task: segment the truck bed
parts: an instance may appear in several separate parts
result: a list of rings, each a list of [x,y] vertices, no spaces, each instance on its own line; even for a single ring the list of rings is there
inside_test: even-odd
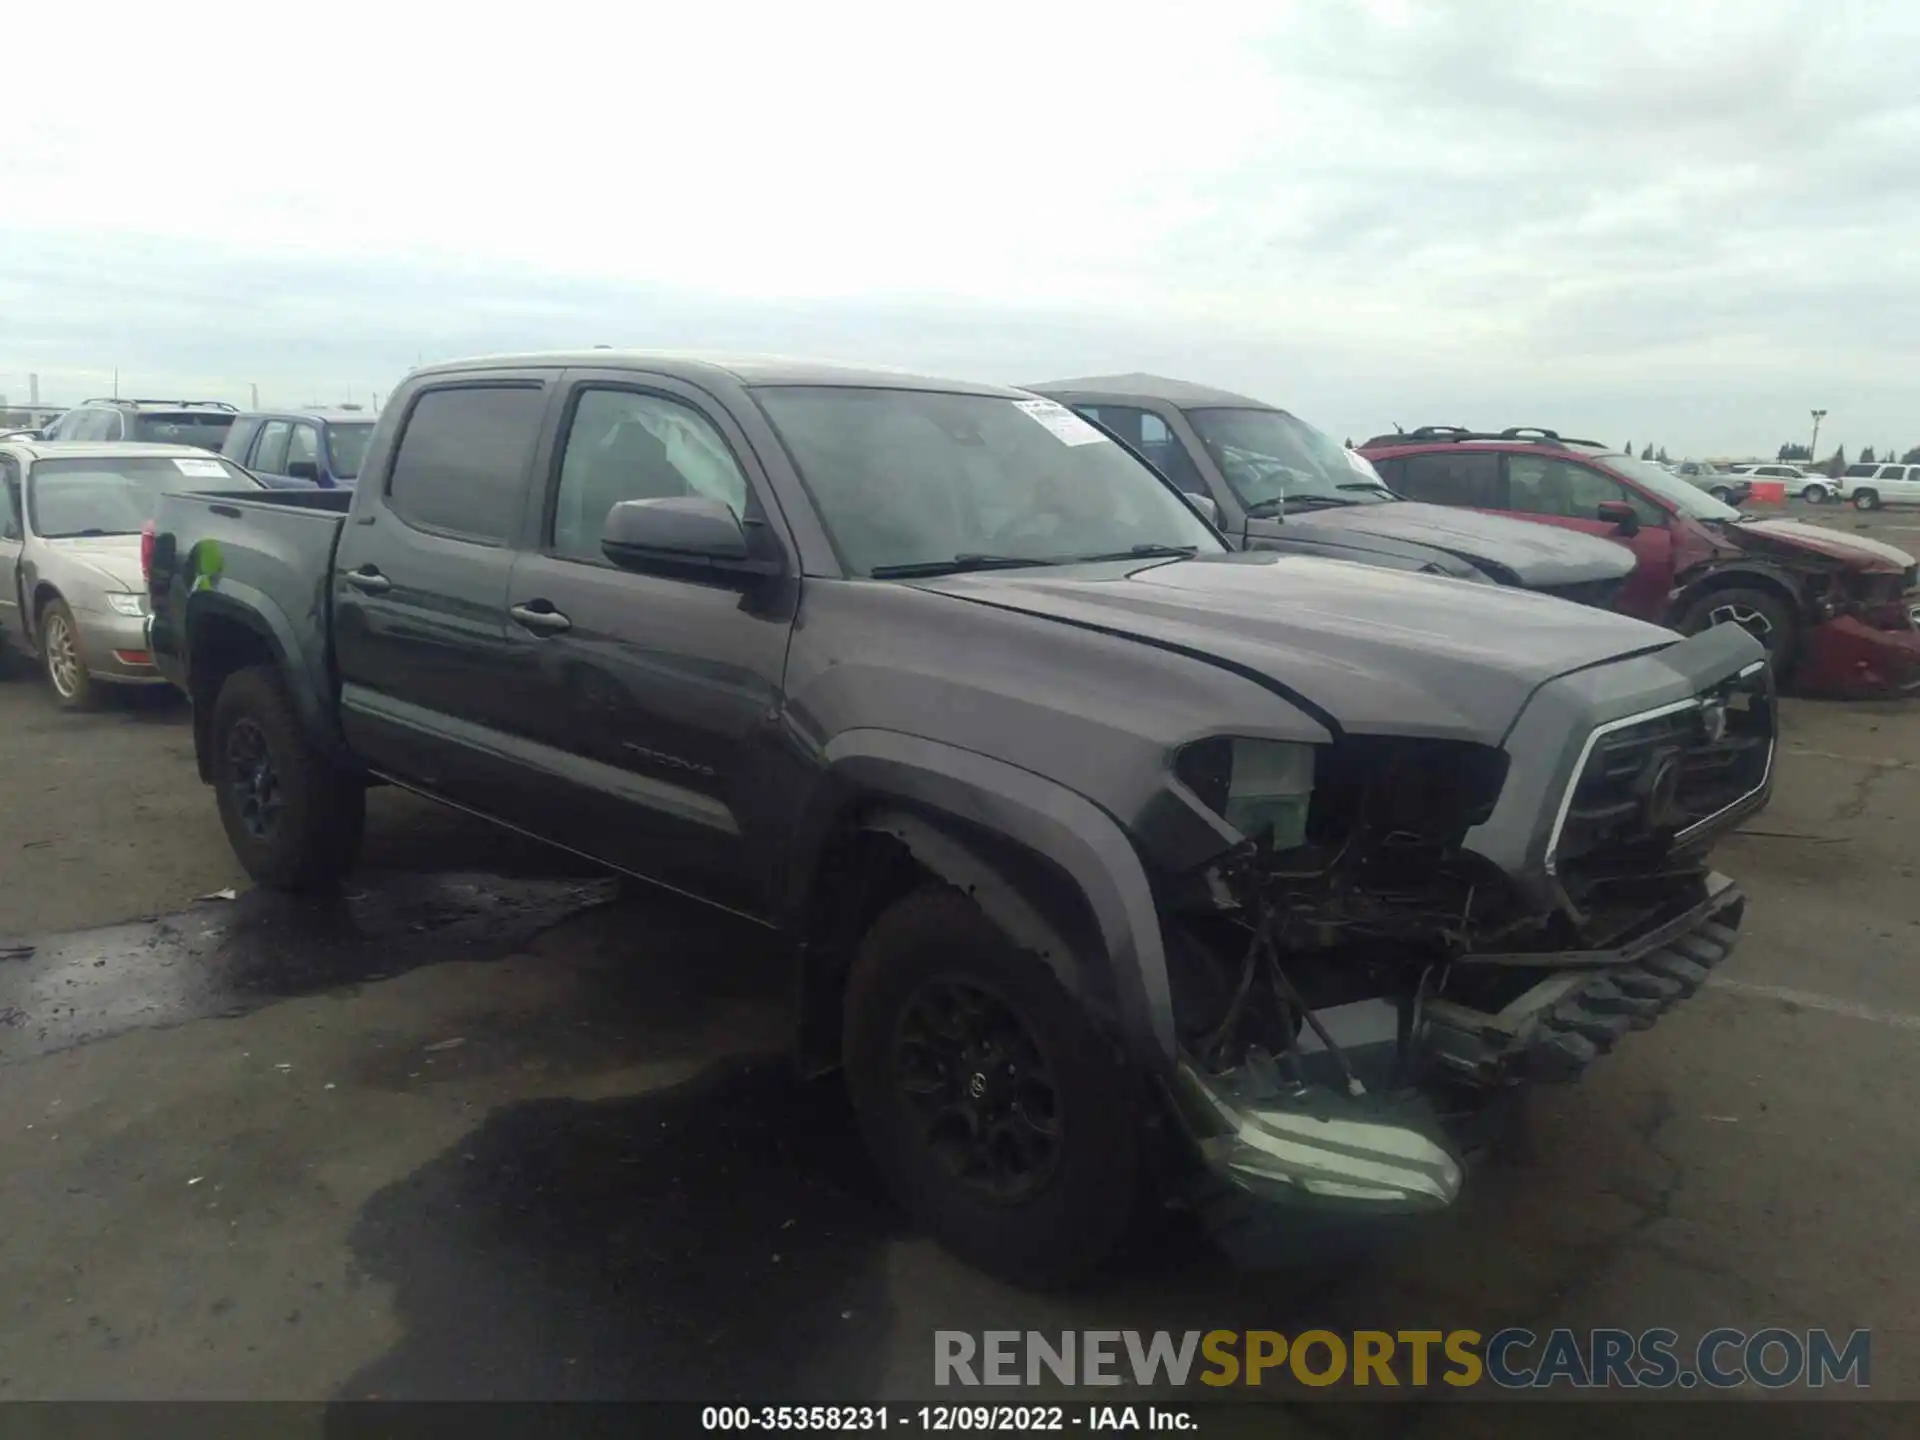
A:
[[[266,622],[274,645],[296,673],[305,673],[317,682],[316,694],[327,694],[329,581],[335,549],[352,497],[351,490],[177,492],[163,495],[158,502],[149,581],[150,647],[156,668],[176,685],[185,686],[190,611],[229,599]]]

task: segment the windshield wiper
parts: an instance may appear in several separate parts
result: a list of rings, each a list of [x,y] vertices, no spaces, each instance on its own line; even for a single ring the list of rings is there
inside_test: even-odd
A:
[[[1287,511],[1325,507],[1341,507],[1358,505],[1362,502],[1344,496],[1321,494],[1309,494],[1284,497],[1284,506]],[[1259,507],[1252,511],[1248,511],[1250,515],[1258,513]]]
[[[1198,552],[1198,546],[1155,543],[1145,543],[1132,546],[1129,551],[1073,557],[1073,563],[1091,563],[1142,558],[1193,558]]]
[[[1064,562],[1056,559],[965,553],[944,560],[917,562],[872,567],[867,574],[874,579],[927,577],[990,570],[1056,565]]]
[[[1342,491],[1363,491],[1382,494],[1394,498],[1398,498],[1388,487],[1381,483],[1371,481],[1342,482],[1335,487]]]

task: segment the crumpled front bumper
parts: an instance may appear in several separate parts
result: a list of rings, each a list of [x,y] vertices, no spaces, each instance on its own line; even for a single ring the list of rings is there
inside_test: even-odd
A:
[[[1303,1087],[1282,1082],[1272,1061],[1246,1065],[1226,1076],[1209,1076],[1183,1060],[1173,1080],[1174,1107],[1211,1177],[1247,1198],[1284,1203],[1329,1203],[1355,1211],[1386,1212],[1443,1208],[1456,1200],[1464,1175],[1463,1147],[1419,1089],[1397,1092],[1346,1091],[1324,1083]],[[1736,944],[1746,898],[1727,876],[1709,875],[1702,900],[1680,913],[1668,915],[1608,950],[1525,957],[1531,969],[1549,972],[1496,1013],[1441,999],[1427,1001],[1411,1039],[1413,1065],[1389,1054],[1387,1068],[1421,1076],[1425,1088],[1496,1093],[1525,1083],[1573,1081],[1631,1030],[1644,1029],[1699,989]],[[1393,1007],[1384,1000],[1341,1009],[1377,1005],[1391,1018]],[[1370,1048],[1391,1050],[1400,1042],[1383,1038]],[[1376,1034],[1390,1037],[1396,1028],[1389,1017]],[[1356,1070],[1367,1059],[1356,1049]]]
[[[1695,993],[1734,949],[1745,910],[1746,898],[1732,880],[1716,873],[1708,877],[1705,898],[1684,913],[1659,922],[1610,950],[1540,958],[1555,970],[1495,1014],[1436,999],[1426,1006],[1425,1054],[1437,1065],[1462,1080],[1487,1087],[1516,1081],[1561,1082],[1574,1080],[1631,1030],[1649,1028],[1660,1016]]]
[[[1813,626],[1803,634],[1793,688],[1803,695],[1830,698],[1869,698],[1895,696],[1920,691],[1920,628],[1889,629],[1876,627],[1854,616],[1840,616]]]

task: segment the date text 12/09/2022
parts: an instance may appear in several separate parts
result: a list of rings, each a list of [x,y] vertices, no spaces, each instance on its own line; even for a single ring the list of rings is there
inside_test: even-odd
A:
[[[1175,1406],[1143,1405],[1038,1405],[985,1405],[707,1406],[700,1412],[703,1431],[785,1432],[912,1430],[931,1432],[1126,1431],[1182,1432],[1198,1430],[1199,1424],[1191,1409]]]

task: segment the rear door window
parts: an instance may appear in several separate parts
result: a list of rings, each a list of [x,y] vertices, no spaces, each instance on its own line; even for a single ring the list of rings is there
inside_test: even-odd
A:
[[[479,384],[427,391],[418,398],[406,420],[385,488],[388,505],[402,521],[417,528],[489,544],[505,544],[517,530],[546,398],[539,384]]]
[[[1405,498],[1448,506],[1501,509],[1498,454],[1488,451],[1449,451],[1403,456],[1397,482],[1392,487]]]
[[[269,474],[279,475],[285,473],[291,429],[288,421],[274,420],[264,425],[255,449],[252,469]]]
[[[319,451],[318,432],[312,424],[296,423],[292,429],[286,457],[289,466],[297,462],[306,464],[317,472]]]

